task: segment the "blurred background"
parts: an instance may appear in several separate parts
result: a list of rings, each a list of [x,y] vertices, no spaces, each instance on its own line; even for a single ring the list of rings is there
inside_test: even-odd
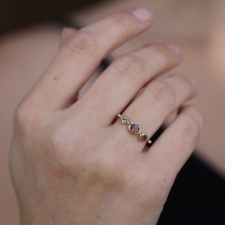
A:
[[[6,0],[8,1],[1,0],[0,5],[0,32],[3,33],[11,30],[20,28],[28,25],[32,25],[36,23],[39,23],[47,20],[51,20],[61,16],[64,16],[69,13],[73,12],[73,10],[78,10],[88,5],[94,4],[102,0],[66,0],[62,1],[58,0],[47,0],[49,1],[41,0],[37,1],[21,0],[16,1],[14,0]]]
[[[110,55],[111,60],[124,53],[151,41],[176,43],[183,51],[184,58],[183,62],[176,70],[193,76],[197,79],[199,87],[198,95],[192,102],[196,104],[204,111],[206,119],[206,126],[203,137],[197,149],[195,154],[202,159],[223,178],[225,173],[225,121],[224,117],[225,111],[225,0],[219,0],[118,0],[44,0],[35,1],[21,0],[0,0],[0,7],[0,123],[0,225],[13,225],[19,223],[19,210],[11,182],[8,167],[8,155],[12,132],[12,126],[13,114],[18,104],[45,69],[58,49],[61,31],[64,25],[79,27],[89,24],[114,11],[135,6],[146,6],[152,9],[155,15],[155,24],[150,30],[119,48]]]

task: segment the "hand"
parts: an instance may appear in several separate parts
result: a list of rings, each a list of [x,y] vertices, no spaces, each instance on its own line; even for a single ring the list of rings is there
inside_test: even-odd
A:
[[[82,86],[93,73],[102,59],[118,46],[149,28],[153,20],[147,9],[133,9],[112,14],[97,22],[78,31],[71,29],[65,29],[62,36],[62,43],[59,51],[45,72],[19,106],[15,114],[14,123],[14,133],[10,155],[10,168],[21,211],[21,224],[25,225],[74,224],[120,224],[127,225],[156,224],[171,187],[178,172],[196,146],[203,127],[203,120],[201,114],[194,106],[183,107],[175,120],[148,150],[144,149],[146,142],[139,141],[137,136],[130,134],[126,126],[114,118],[120,113],[127,116],[129,120],[140,124],[142,131],[147,133],[150,138],[171,113],[178,108],[195,93],[195,84],[191,78],[175,74],[159,79],[153,78],[176,65],[180,59],[180,54],[177,46],[162,44],[148,44],[143,47],[118,58],[108,67],[88,90],[80,100],[76,99],[76,94]],[[136,93],[143,87],[146,87],[137,97]]]

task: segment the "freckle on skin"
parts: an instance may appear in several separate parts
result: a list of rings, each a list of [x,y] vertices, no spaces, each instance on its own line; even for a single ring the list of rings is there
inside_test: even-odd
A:
[[[57,79],[57,77],[54,77],[55,82]]]
[[[164,183],[165,182],[168,180],[164,179]]]

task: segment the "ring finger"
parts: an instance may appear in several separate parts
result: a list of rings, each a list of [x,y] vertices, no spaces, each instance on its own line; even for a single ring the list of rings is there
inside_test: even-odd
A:
[[[140,134],[143,133],[147,134],[148,138],[152,136],[157,130],[168,116],[176,109],[192,96],[195,92],[195,83],[192,78],[175,74],[160,80],[155,80],[149,83],[144,90],[127,108],[123,113],[124,116],[127,116],[130,122],[137,122],[141,129],[141,132],[136,137],[132,135],[132,131],[138,133],[139,127],[136,125],[130,126],[131,130],[128,130],[128,125],[126,122],[127,128],[122,126],[119,119],[114,125],[113,123],[112,128],[115,132],[121,138],[126,138],[128,145],[129,149],[138,149],[142,150],[146,142],[144,141],[139,141]]]

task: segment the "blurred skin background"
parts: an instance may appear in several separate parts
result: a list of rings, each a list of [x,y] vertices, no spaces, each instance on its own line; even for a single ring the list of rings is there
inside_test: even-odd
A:
[[[225,0],[201,0],[197,1],[191,0],[141,0],[81,1],[41,1],[37,3],[30,1],[9,1],[1,2],[0,10],[0,135],[0,224],[8,225],[18,224],[19,218],[19,213],[16,199],[11,182],[8,167],[8,154],[12,133],[12,126],[13,114],[18,104],[30,88],[42,73],[58,49],[62,26],[56,18],[64,16],[72,22],[81,26],[89,24],[114,11],[135,6],[146,6],[152,9],[155,15],[155,24],[150,30],[119,48],[110,55],[111,60],[150,41],[175,43],[182,49],[184,57],[182,64],[175,70],[188,75],[194,76],[198,82],[198,94],[191,102],[196,104],[203,110],[206,120],[206,127],[202,138],[195,152],[198,157],[202,159],[221,176],[225,176],[225,55]]]

